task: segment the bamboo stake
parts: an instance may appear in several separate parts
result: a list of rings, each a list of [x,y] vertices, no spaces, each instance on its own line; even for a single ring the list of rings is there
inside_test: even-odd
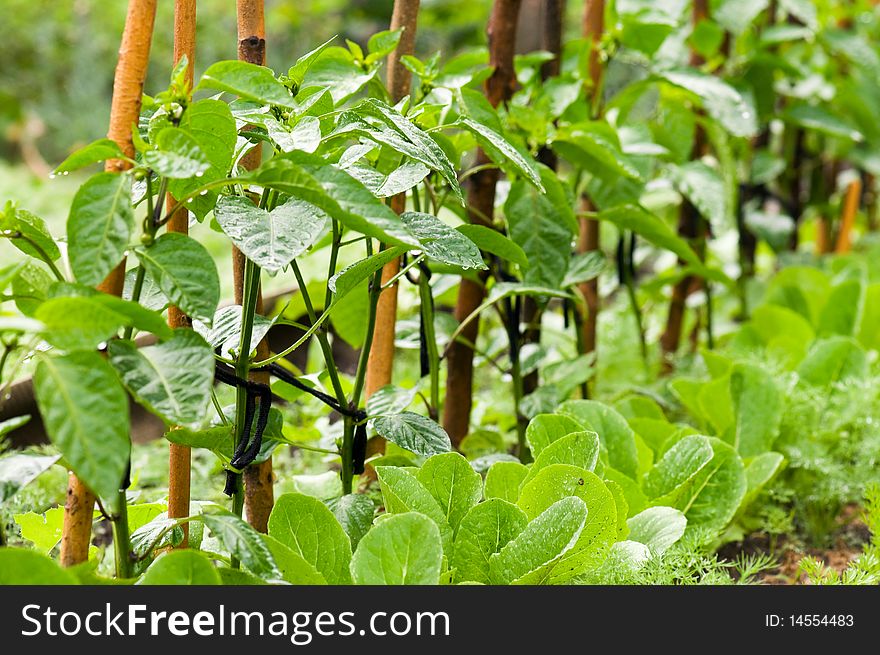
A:
[[[851,250],[852,240],[852,233],[856,217],[858,211],[862,188],[862,184],[861,179],[855,178],[848,186],[845,194],[842,211],[841,221],[841,225],[835,248],[836,254],[843,254],[847,253]]]
[[[183,518],[189,516],[191,491],[191,449],[187,446],[169,443],[169,469],[168,514],[169,518]],[[174,52],[173,57],[175,66],[185,56],[188,62],[186,78],[190,90],[193,84],[196,40],[196,0],[175,0],[174,21]],[[188,234],[189,211],[182,207],[176,211],[168,222],[167,231]],[[168,325],[173,328],[191,327],[191,320],[175,306],[170,306],[168,312]],[[184,538],[181,547],[188,547],[188,524],[183,524]],[[168,193],[166,204],[169,209],[176,205],[176,200]]]
[[[693,275],[684,277],[673,286],[666,326],[660,340],[661,350],[663,356],[661,367],[663,374],[671,373],[673,367],[672,358],[679,348],[686,304],[686,300],[692,289]],[[699,237],[706,233],[700,213],[688,200],[684,199],[679,213],[678,234],[690,243],[694,243]],[[693,6],[692,21],[694,26],[709,18],[709,0],[694,0]],[[692,153],[694,159],[703,156],[706,146],[705,134],[699,124],[696,129]],[[692,50],[691,55],[691,65],[696,67],[705,63],[701,55]]]
[[[585,10],[583,24],[583,36],[592,42],[589,59],[589,75],[592,86],[590,100],[594,113],[600,109],[603,68],[600,58],[599,46],[604,30],[605,0],[588,0]],[[582,322],[581,344],[583,352],[587,354],[596,351],[597,339],[597,326],[600,303],[598,288],[598,277],[581,284],[579,288],[585,299],[587,313]],[[600,246],[600,224],[598,220],[583,217],[579,219],[580,229],[577,247],[579,252],[584,253],[598,250]],[[581,200],[581,211],[586,212],[596,211],[594,205],[586,195]]]
[[[108,138],[114,140],[129,158],[135,157],[131,134],[132,125],[138,124],[143,88],[146,75],[156,10],[157,0],[130,0],[115,73]],[[62,531],[60,558],[61,566],[72,566],[87,560],[91,534],[92,516],[96,497],[72,472],[69,476]],[[101,291],[121,297],[124,282],[125,264],[124,259],[97,288]],[[105,170],[113,172],[123,171],[130,165],[122,160],[110,160],[105,163]]]
[[[265,462],[247,467],[243,474],[245,490],[245,510],[247,521],[257,530],[263,533],[267,532],[268,518],[274,503],[272,461],[270,457]],[[238,59],[258,65],[266,65],[264,5],[263,0],[237,0],[238,37]],[[243,303],[245,258],[237,248],[233,247],[233,269],[235,302],[239,304]],[[250,170],[258,167],[262,159],[262,150],[259,143],[241,159],[242,166]],[[256,356],[259,361],[269,356],[268,342],[264,339],[256,347]],[[249,377],[254,381],[269,384],[269,376],[267,372],[252,372]],[[257,314],[263,313],[263,299],[261,291],[257,299]]]
[[[368,399],[374,392],[392,381],[395,333],[398,293],[398,286],[396,282],[381,292],[376,311],[375,331],[367,362],[365,394]],[[411,74],[401,63],[401,57],[413,54],[415,41],[420,0],[394,0],[390,29],[403,29],[397,49],[389,55],[387,62],[387,83],[392,102],[396,104],[410,93]],[[400,260],[396,259],[384,266],[381,279],[383,285],[397,275],[400,269]],[[401,193],[390,199],[390,207],[398,214],[406,210],[406,193]]]
[[[443,425],[455,447],[468,433],[472,403],[473,371],[473,347],[479,331],[479,318],[468,323],[461,333],[461,338],[450,346],[447,354],[448,370],[443,419]],[[487,30],[489,43],[490,65],[495,69],[484,85],[487,100],[495,107],[510,99],[515,89],[516,77],[513,65],[516,29],[521,0],[495,0]],[[486,168],[470,177],[467,199],[470,223],[492,226],[486,217],[492,217],[494,213],[495,189],[499,174],[496,168]],[[485,284],[464,278],[460,283],[454,316],[460,323],[482,303],[485,292]],[[477,154],[475,165],[489,164],[489,158],[480,150]]]

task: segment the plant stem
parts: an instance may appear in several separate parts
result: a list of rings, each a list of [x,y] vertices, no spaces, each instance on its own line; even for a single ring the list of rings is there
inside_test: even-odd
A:
[[[63,275],[43,248],[31,238],[19,231],[11,232],[7,230],[1,233],[3,237],[11,239],[21,239],[27,242],[37,253],[40,259],[46,263],[57,280],[62,282],[66,280]]]
[[[434,322],[434,310],[433,297],[429,279],[423,272],[419,278],[420,309],[422,314],[422,323],[424,327],[425,343],[428,357],[430,381],[430,417],[436,420],[439,409],[439,355],[437,347]]]
[[[112,519],[112,527],[116,569],[116,575],[118,579],[126,579],[132,577],[132,564],[130,538],[127,513],[126,489],[120,489],[118,498],[119,506],[118,514]]]
[[[137,303],[140,297],[145,279],[145,268],[139,264],[137,268],[136,276],[132,292],[131,301]],[[130,325],[125,328],[123,338],[127,340],[131,338],[134,329],[134,325]]]

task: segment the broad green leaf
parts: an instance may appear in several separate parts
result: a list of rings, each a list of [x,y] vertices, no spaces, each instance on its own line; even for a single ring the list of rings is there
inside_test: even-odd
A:
[[[159,175],[172,179],[184,179],[194,177],[202,177],[211,164],[206,155],[202,152],[196,139],[186,131],[180,128],[170,127],[161,130],[156,137],[156,150],[148,150],[144,155],[144,163]]]
[[[529,470],[526,466],[518,462],[499,461],[492,464],[486,474],[484,494],[487,499],[495,498],[504,500],[510,503],[516,503],[519,497],[519,491],[523,481],[528,474]]]
[[[526,254],[519,245],[496,230],[486,226],[474,224],[465,224],[455,227],[481,250],[496,255],[501,258],[524,268],[528,266],[528,260]]]
[[[454,535],[457,531],[459,524],[466,513],[479,502],[482,496],[483,481],[461,454],[452,452],[430,456],[420,468],[416,477],[435,499],[443,511]]]
[[[306,73],[311,65],[317,58],[329,45],[337,37],[333,37],[321,45],[300,57],[292,67],[288,71],[287,75],[290,81],[298,85],[301,84]]]
[[[674,85],[699,97],[706,112],[734,137],[751,137],[757,133],[756,112],[739,92],[717,76],[705,74],[693,69],[669,70],[661,74],[662,78]]]
[[[41,267],[30,261],[25,261],[15,272],[11,280],[12,291],[17,309],[26,316],[33,316],[42,302],[46,299],[47,293],[53,282],[53,278]]]
[[[619,541],[627,538],[629,532],[629,528],[627,524],[627,518],[629,515],[629,506],[626,497],[626,493],[622,485],[614,481],[607,479],[603,479],[603,482],[610,492],[614,500],[616,519],[616,534],[615,538]]]
[[[319,147],[322,137],[320,120],[313,116],[306,116],[301,119],[290,129],[284,124],[277,120],[267,117],[263,122],[267,129],[268,136],[278,148],[285,152],[290,152],[296,150],[301,150],[308,153],[312,153]]]
[[[77,192],[72,202],[67,222],[68,253],[72,271],[79,282],[91,286],[97,286],[121,261],[131,240],[134,227],[134,215],[131,204],[131,183],[128,175],[107,172],[95,175],[85,182]]]
[[[749,26],[769,5],[771,0],[721,0],[717,8],[713,8],[712,19],[718,22],[721,26],[737,35],[743,33]]]
[[[562,287],[566,288],[592,280],[598,277],[605,268],[606,264],[606,260],[601,251],[596,250],[583,253],[578,253],[570,258],[567,269],[561,283]]]
[[[271,579],[278,579],[282,577],[269,549],[257,531],[239,517],[216,505],[208,505],[197,517],[210,529],[211,533],[230,554],[238,558],[242,565],[262,578]]]
[[[566,582],[599,565],[606,558],[611,545],[617,539],[618,525],[616,503],[611,491],[598,476],[582,468],[564,464],[552,464],[540,470],[536,476],[523,485],[517,504],[531,520],[546,510],[549,506],[563,498],[571,496],[580,498],[585,504],[587,514],[577,542],[554,566],[550,574],[550,582]]]
[[[718,439],[704,437],[713,454],[709,461],[699,469],[695,475],[670,493],[653,500],[652,505],[668,505],[681,510],[687,518],[689,529],[703,528],[711,533],[720,532],[733,518],[745,495],[747,487],[745,468],[741,458],[731,446]],[[674,446],[661,461],[674,451]]]
[[[603,472],[603,477],[610,489],[614,485],[619,486],[627,505],[628,516],[632,516],[641,511],[648,505],[648,498],[637,481],[607,466]]]
[[[194,329],[211,345],[212,349],[220,348],[220,355],[229,358],[231,350],[238,351],[241,339],[241,321],[242,309],[241,305],[230,305],[219,309],[215,313],[210,327],[197,320],[193,322]],[[252,353],[274,324],[272,320],[258,314],[254,317],[250,347],[250,352]]]
[[[620,178],[639,180],[641,176],[639,172],[619,148],[616,135],[607,123],[600,122],[578,123],[562,130],[555,137],[552,146],[560,155],[579,168],[583,169],[607,183],[613,182]]]
[[[124,317],[87,297],[60,297],[50,299],[40,305],[34,316],[45,325],[43,336],[51,344],[66,351],[85,350],[93,350],[116,334],[119,329],[128,322]]]
[[[674,496],[677,491],[686,492],[685,485],[694,479],[697,474],[710,462],[714,453],[707,437],[693,435],[685,437],[672,446],[646,475],[642,485],[644,491],[649,498],[666,497]]]
[[[216,267],[210,253],[198,241],[185,235],[176,233],[164,233],[151,246],[135,248],[138,259],[171,302],[189,316],[209,324],[212,320],[219,301],[220,289],[219,279]]]
[[[109,345],[109,357],[126,387],[139,402],[168,423],[194,427],[202,423],[206,414],[214,379],[214,361],[212,349],[200,336],[190,329],[177,329],[172,338],[159,344],[140,348],[131,340],[114,340]]]
[[[521,247],[529,261],[523,280],[527,284],[559,289],[568,267],[573,233],[565,216],[570,210],[567,200],[562,204],[553,201],[547,194],[540,192],[522,180],[517,180],[512,185],[505,204],[505,212],[511,239]],[[554,187],[548,178],[548,189]],[[554,180],[558,192],[560,184]]]
[[[346,495],[326,501],[330,509],[350,539],[352,549],[356,548],[358,543],[369,530],[372,523],[376,507],[372,499],[361,494],[346,494]]]
[[[826,303],[819,316],[817,335],[822,337],[834,335],[853,336],[859,328],[864,304],[865,287],[861,280],[847,280],[832,287]]]
[[[72,585],[77,584],[77,579],[71,572],[61,568],[56,562],[45,555],[29,549],[5,547],[0,549],[0,585]]]
[[[418,388],[405,389],[395,385],[389,384],[375,391],[367,400],[367,412],[368,416],[374,416],[398,413],[407,409],[412,403],[416,396]]]
[[[429,214],[417,212],[404,212],[400,217],[407,228],[419,241],[422,250],[426,256],[438,262],[460,267],[466,270],[471,269],[481,270],[487,268],[477,246],[463,234],[447,225],[437,217]]]
[[[311,247],[322,233],[327,223],[328,215],[308,202],[293,197],[269,212],[256,206],[250,199],[239,196],[225,196],[218,201],[214,211],[218,224],[241,252],[249,259],[269,273],[276,273]]]
[[[755,365],[738,362],[730,373],[730,393],[734,411],[735,425],[732,444],[742,457],[752,457],[770,450],[777,434],[783,413],[783,397],[772,377],[763,369]]]
[[[13,519],[20,529],[22,538],[32,542],[37,549],[47,554],[59,543],[63,535],[64,507],[56,507],[48,510],[43,514],[32,512],[21,514],[14,514]]]
[[[740,511],[748,506],[756,499],[763,489],[775,476],[781,469],[785,461],[784,456],[777,452],[766,452],[751,459],[746,466],[746,473],[747,489],[741,505]]]
[[[578,467],[593,472],[597,464],[600,450],[600,442],[597,433],[590,431],[581,431],[569,434],[555,441],[547,447],[543,449],[529,469],[528,475],[522,481],[523,486],[527,485],[542,469],[553,464],[566,464]]]
[[[406,411],[401,413],[378,417],[372,420],[372,426],[379,435],[407,450],[416,454],[428,457],[432,455],[448,452],[451,448],[451,443],[448,435],[442,427],[433,420],[413,412]]]
[[[369,64],[376,60],[386,56],[396,49],[400,41],[403,29],[397,29],[395,30],[387,30],[375,33],[368,40],[367,47],[369,55],[365,63]]]
[[[629,534],[628,539],[647,545],[653,556],[660,556],[674,544],[684,535],[687,524],[687,520],[682,512],[674,508],[662,506],[654,506],[646,509],[628,520]]]
[[[836,382],[852,379],[864,378],[868,370],[868,362],[866,353],[856,341],[849,337],[833,336],[826,339],[817,340],[811,347],[807,355],[797,369],[799,379],[809,385],[820,387],[827,387]]]
[[[730,285],[730,279],[721,271],[707,268],[687,242],[676,234],[661,218],[639,206],[633,205],[625,205],[600,212],[598,216],[599,220],[611,222],[622,229],[634,232],[656,246],[670,251],[677,255],[682,260],[694,268],[699,275]]]
[[[294,585],[327,585],[327,581],[321,573],[297,551],[270,535],[260,535],[264,543],[271,553],[274,560],[281,573],[282,579],[287,582]]]
[[[571,417],[560,414],[540,414],[531,419],[526,429],[526,439],[533,457],[539,456],[542,451],[555,441],[569,434],[582,431],[583,427],[580,422]]]
[[[206,556],[197,551],[185,549],[183,550],[174,550],[163,553],[151,564],[136,584],[145,585],[180,585],[184,586],[203,585],[221,585],[220,576],[216,568]]]
[[[339,47],[326,47],[312,61],[305,71],[301,87],[315,86],[329,89],[335,105],[339,105],[366,86],[376,76],[376,69],[364,70],[347,49]]]
[[[401,246],[383,250],[367,258],[349,266],[329,279],[328,286],[338,297],[344,296],[382,268],[389,262],[401,256],[407,250]]]
[[[444,551],[447,556],[451,555],[453,534],[444,510],[429,491],[421,484],[416,476],[403,468],[391,466],[377,466],[376,471],[381,488],[386,512],[393,514],[398,514],[406,512],[418,512],[428,517],[436,523],[440,532]]]
[[[864,138],[862,134],[838,116],[820,107],[803,103],[798,103],[785,111],[782,118],[786,121],[798,126],[832,137],[845,139],[856,142],[861,142]]]
[[[553,565],[575,546],[582,531],[587,517],[587,507],[579,497],[568,496],[552,504],[542,513],[530,522],[521,532],[498,551],[490,556],[490,581],[494,584],[543,584],[548,582]]]
[[[720,233],[725,226],[728,213],[726,202],[726,192],[723,178],[719,172],[700,161],[690,161],[672,169],[672,179],[680,193],[693,205],[716,232]]]
[[[128,400],[111,365],[96,352],[75,352],[59,357],[40,357],[34,376],[34,384],[37,401],[49,437],[77,476],[102,499],[105,507],[112,512],[118,511],[118,492],[129,465],[130,448]]]
[[[389,517],[379,522],[361,540],[351,560],[351,574],[355,584],[364,585],[435,585],[439,583],[443,554],[439,529],[434,522],[422,514],[408,512]]]
[[[857,336],[860,343],[867,349],[880,351],[880,283],[875,283],[866,288],[864,309]]]
[[[275,79],[273,72],[268,68],[241,61],[221,61],[213,64],[206,70],[198,84],[197,89],[213,89],[234,94],[244,99],[291,108],[297,108],[294,100],[287,88]]]
[[[6,501],[48,469],[59,460],[59,455],[36,455],[11,453],[0,457],[0,504]],[[0,422],[0,438],[4,433],[3,429],[7,423],[11,423],[14,419],[7,421]],[[16,427],[23,424],[27,421],[18,421],[12,424]]]
[[[528,520],[525,514],[515,505],[499,498],[493,498],[471,508],[461,521],[455,541],[453,564],[456,582],[472,581],[486,584],[490,584],[490,559],[527,527]]]
[[[635,434],[621,415],[613,409],[597,401],[585,400],[571,400],[560,405],[559,412],[574,419],[582,425],[582,429],[592,430],[597,433],[602,444],[608,450],[608,462],[610,466],[629,476],[636,478],[638,469],[638,457],[636,445]]]
[[[824,272],[815,268],[803,266],[785,268],[775,275],[768,285],[765,301],[772,304],[786,307],[804,316],[814,327],[818,325],[821,311],[825,305],[831,289],[830,281]]]
[[[141,306],[146,309],[158,312],[162,311],[170,304],[164,294],[152,278],[145,271],[138,303]],[[138,273],[141,267],[138,265],[126,271],[124,284],[122,298],[128,301],[132,300],[134,287]]]
[[[506,170],[510,170],[521,176],[542,192],[545,190],[541,177],[535,164],[527,159],[506,139],[499,133],[479,122],[467,117],[463,117],[459,120],[459,124],[473,134],[478,144],[494,162]]]
[[[112,159],[122,158],[124,154],[116,142],[108,138],[101,138],[77,150],[70,155],[53,171],[53,175],[64,175],[90,165]]]
[[[46,257],[53,261],[57,261],[60,257],[60,251],[51,235],[48,227],[43,219],[25,210],[16,208],[12,203],[7,203],[6,208],[0,212],[0,233],[5,233],[10,243],[20,251],[30,256],[41,260]]]
[[[268,521],[268,534],[296,552],[317,569],[330,584],[349,584],[351,580],[349,570],[349,564],[351,556],[351,543],[345,532],[331,511],[318,499],[298,493],[289,493],[283,495],[276,500]]]

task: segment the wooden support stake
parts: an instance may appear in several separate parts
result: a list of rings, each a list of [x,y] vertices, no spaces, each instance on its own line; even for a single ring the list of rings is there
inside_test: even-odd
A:
[[[852,233],[859,206],[862,188],[862,184],[861,179],[855,178],[848,186],[844,197],[839,235],[836,243],[835,250],[836,254],[843,254],[847,253],[851,250],[852,240]]]
[[[127,156],[134,158],[134,149],[131,133],[132,125],[138,125],[144,83],[146,76],[156,10],[157,0],[130,0],[115,73],[108,137],[116,142]],[[60,551],[61,566],[71,566],[87,561],[91,536],[92,516],[96,497],[72,472],[69,476],[63,523]],[[122,295],[125,273],[125,259],[97,286],[100,291],[118,296]],[[131,166],[123,160],[108,160],[105,165],[105,171],[120,172]]]

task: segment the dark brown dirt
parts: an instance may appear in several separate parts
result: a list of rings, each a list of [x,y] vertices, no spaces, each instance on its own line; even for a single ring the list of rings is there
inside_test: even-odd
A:
[[[861,519],[861,508],[855,504],[845,507],[838,520],[839,527],[832,538],[832,546],[828,548],[816,548],[805,545],[794,537],[785,535],[774,538],[765,533],[753,533],[740,542],[734,542],[726,545],[719,552],[719,556],[728,560],[734,560],[741,555],[771,554],[779,564],[757,575],[755,581],[760,584],[775,585],[810,584],[808,579],[799,569],[802,558],[809,556],[823,561],[828,568],[841,572],[855,559],[863,553],[863,547],[870,539],[870,531]]]

